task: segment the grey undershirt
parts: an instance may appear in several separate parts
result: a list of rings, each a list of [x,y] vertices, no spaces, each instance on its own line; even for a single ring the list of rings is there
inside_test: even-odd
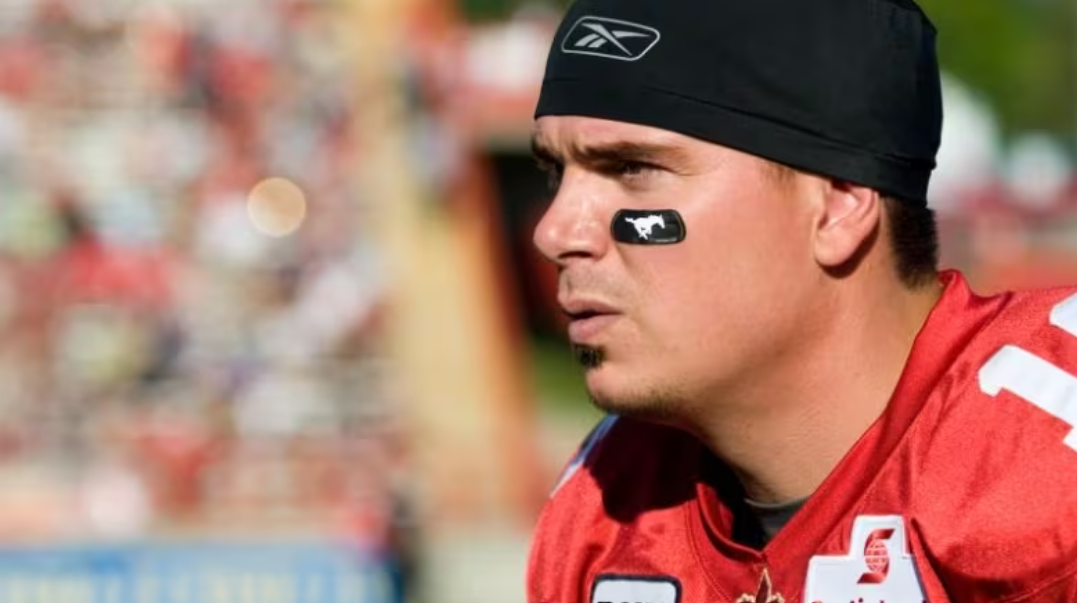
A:
[[[754,516],[761,530],[764,544],[770,541],[790,520],[805,503],[806,498],[778,503],[762,503],[745,498],[745,503],[748,509]]]

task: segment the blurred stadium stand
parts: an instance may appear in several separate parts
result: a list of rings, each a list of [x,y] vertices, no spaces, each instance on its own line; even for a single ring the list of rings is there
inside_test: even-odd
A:
[[[93,578],[96,589],[134,589],[151,567],[169,564],[195,581],[191,599],[240,600],[261,563],[280,565],[290,545],[308,554],[306,571],[348,584],[343,591],[282,592],[284,600],[386,600],[404,597],[393,575],[409,568],[404,453],[380,340],[384,301],[383,257],[363,228],[370,205],[355,200],[353,118],[354,94],[345,75],[352,69],[340,3],[295,0],[227,2],[37,1],[0,2],[0,418],[0,599],[54,599],[60,585]],[[149,600],[172,600],[177,594],[146,587]],[[358,561],[345,572],[339,563],[345,549]],[[232,587],[206,584],[209,568]],[[193,551],[190,544],[224,542]],[[238,558],[228,547],[250,548]]]

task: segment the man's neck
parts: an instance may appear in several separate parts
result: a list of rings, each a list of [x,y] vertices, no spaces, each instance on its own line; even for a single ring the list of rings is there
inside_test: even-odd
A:
[[[728,397],[720,406],[722,413],[712,413],[694,426],[693,432],[735,471],[750,498],[762,502],[781,502],[810,496],[876,419],[883,413],[899,380],[916,336],[941,293],[941,284],[914,291],[897,286],[887,290],[857,290],[850,286],[836,292],[828,316],[820,318],[823,326],[797,345],[796,351],[752,379],[751,383],[734,396],[738,404],[729,405]]]

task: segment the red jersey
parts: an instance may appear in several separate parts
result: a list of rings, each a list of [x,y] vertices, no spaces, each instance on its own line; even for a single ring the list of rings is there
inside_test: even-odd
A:
[[[683,602],[695,601],[961,602],[1075,601],[1077,591],[1077,377],[1077,290],[1053,290],[982,297],[972,294],[960,274],[946,272],[945,291],[916,340],[901,378],[888,406],[796,514],[761,550],[745,547],[733,535],[738,499],[723,489],[722,468],[697,440],[679,431],[623,418],[607,418],[583,445],[552,494],[537,526],[528,571],[528,594],[531,601]]]

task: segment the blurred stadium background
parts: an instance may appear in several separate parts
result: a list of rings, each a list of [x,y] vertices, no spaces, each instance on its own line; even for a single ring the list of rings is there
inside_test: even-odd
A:
[[[530,231],[546,200],[545,184],[528,155],[530,116],[552,32],[564,2],[503,0],[2,0],[0,12],[0,601],[510,601],[523,599],[523,572],[531,524],[560,467],[596,418],[565,349],[553,296],[555,277],[530,248]],[[944,264],[965,269],[980,290],[1077,282],[1077,3],[1064,0],[921,0],[940,28],[948,122],[932,199],[942,226]]]

